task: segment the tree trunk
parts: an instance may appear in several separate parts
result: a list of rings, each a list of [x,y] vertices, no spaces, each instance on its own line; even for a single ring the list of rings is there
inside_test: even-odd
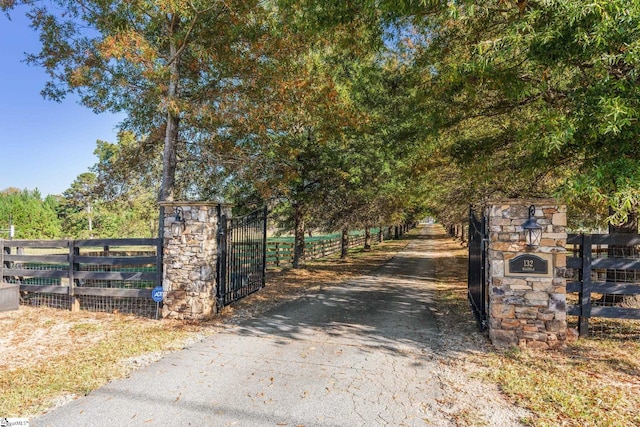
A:
[[[93,226],[92,211],[92,207],[89,203],[87,206],[88,221],[88,225],[89,237],[91,240],[93,237]]]
[[[175,190],[175,176],[177,164],[176,150],[179,130],[179,112],[175,110],[175,101],[178,96],[180,75],[179,68],[178,49],[174,40],[170,36],[169,49],[169,57],[173,59],[169,66],[169,82],[166,100],[167,115],[163,155],[163,168],[159,199],[161,202],[174,200]],[[159,236],[162,237],[164,226],[164,207],[161,206],[159,220]],[[169,17],[169,34],[173,35],[177,29],[175,26],[178,21],[175,17]]]
[[[371,250],[371,233],[370,226],[366,225],[365,228],[365,238],[363,250],[367,251]]]
[[[302,260],[304,260],[305,252],[305,231],[304,210],[301,203],[296,203],[294,206],[294,249],[293,268],[295,269],[299,268]]]
[[[163,158],[163,172],[160,197],[161,201],[173,201],[175,193],[175,175],[177,163],[176,152],[176,145],[178,134],[179,122],[179,118],[171,113],[168,113],[165,138]]]
[[[163,158],[163,171],[160,197],[161,201],[173,201],[175,189],[175,175],[177,163],[176,150],[179,127],[179,114],[175,109],[174,102],[178,95],[179,74],[179,62],[176,57],[170,65],[170,73],[168,90],[167,95],[167,116],[164,145]],[[170,46],[170,54],[172,58],[176,55],[177,49],[175,42],[171,41]]]
[[[347,227],[342,228],[341,243],[341,251],[340,258],[343,259],[347,258],[348,254],[349,239],[348,232],[349,231]]]

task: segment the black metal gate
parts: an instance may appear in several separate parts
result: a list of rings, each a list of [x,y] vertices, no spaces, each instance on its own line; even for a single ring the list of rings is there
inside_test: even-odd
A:
[[[478,219],[472,207],[470,208],[469,219],[469,241],[468,246],[469,252],[468,275],[468,297],[471,307],[481,329],[486,329],[487,325],[488,289],[486,282],[486,272],[487,232],[486,220],[484,216]]]
[[[223,212],[219,210],[217,281],[217,300],[220,307],[225,306],[246,296],[265,286],[266,260],[266,239],[267,209],[266,207],[242,217],[228,219]]]

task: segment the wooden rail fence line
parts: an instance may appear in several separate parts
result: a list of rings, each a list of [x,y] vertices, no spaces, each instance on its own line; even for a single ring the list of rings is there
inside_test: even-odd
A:
[[[279,267],[285,265],[290,265],[293,263],[294,249],[294,241],[282,241],[275,239],[267,239],[267,248],[266,261],[267,267]],[[312,260],[322,258],[340,252],[341,248],[341,237],[333,237],[322,239],[305,241],[305,260]],[[371,232],[371,239],[372,243],[376,243],[391,236],[389,230],[385,227],[381,231]],[[349,236],[348,248],[352,248],[360,245],[364,245],[365,239],[365,234],[363,234]]]
[[[49,296],[63,302],[53,305],[78,311],[81,305],[89,304],[87,298],[112,298],[117,299],[130,298],[134,301],[150,301],[153,288],[162,284],[162,244],[160,239],[100,239],[78,240],[0,240],[0,282],[17,285],[24,298],[28,300]],[[268,239],[266,247],[266,266],[275,267],[292,264],[295,243],[276,239]],[[341,237],[308,240],[305,245],[305,260],[317,259],[341,252]],[[392,226],[371,230],[371,243],[394,237]],[[348,249],[365,243],[365,233],[349,236]]]
[[[71,299],[71,310],[79,310],[79,296],[123,297],[151,299],[152,288],[160,284],[162,267],[160,263],[162,259],[157,255],[161,253],[160,239],[92,239],[88,240],[0,240],[0,276],[5,283],[20,284],[20,292],[68,295]]]
[[[640,235],[632,234],[570,234],[566,242],[575,247],[574,256],[567,258],[567,268],[577,270],[579,275],[576,280],[567,283],[567,293],[578,293],[578,303],[567,306],[567,314],[579,316],[578,327],[580,336],[588,336],[589,319],[593,317],[620,319],[640,319],[640,308],[636,308],[607,305],[593,305],[593,294],[602,294],[601,300],[606,301],[605,295],[627,296],[640,294],[640,282],[616,282],[616,272],[634,273],[640,269],[640,259],[625,257],[609,257],[607,249],[603,249],[602,245],[621,247],[632,247],[640,244]],[[607,257],[596,257],[599,255],[607,255]]]

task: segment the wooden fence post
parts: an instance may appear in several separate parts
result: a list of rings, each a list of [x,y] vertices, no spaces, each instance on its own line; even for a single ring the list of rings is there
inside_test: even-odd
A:
[[[101,256],[108,257],[110,256],[110,249],[109,245],[104,245],[103,248],[103,255]],[[113,287],[113,283],[110,279],[107,283],[107,288],[111,288]],[[109,272],[113,270],[112,269],[111,266],[105,266],[105,271]]]
[[[75,264],[75,256],[79,254],[79,248],[77,248],[75,244],[75,240],[71,240],[68,242],[69,246],[69,283],[68,294],[70,298],[70,310],[73,312],[80,312],[80,302],[79,298],[75,294],[75,271],[79,271],[79,264]]]
[[[581,234],[581,241],[580,252],[582,259],[582,268],[580,271],[580,276],[581,289],[579,294],[581,310],[580,309],[579,323],[578,328],[580,337],[588,337],[589,333],[589,319],[591,315],[591,292],[592,288],[591,275],[592,253],[591,247],[592,245],[592,236],[589,234]]]
[[[4,239],[0,239],[0,283],[4,283],[4,272],[5,264],[4,259],[5,251],[11,248],[5,248],[4,243]]]

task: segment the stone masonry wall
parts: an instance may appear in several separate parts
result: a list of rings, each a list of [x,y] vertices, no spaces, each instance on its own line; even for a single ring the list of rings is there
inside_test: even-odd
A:
[[[489,266],[489,338],[497,348],[507,348],[517,346],[527,348],[546,349],[564,345],[567,330],[566,315],[566,280],[563,275],[566,268],[566,207],[557,205],[553,200],[535,200],[527,203],[520,201],[510,201],[496,202],[487,207],[489,234],[488,262]],[[520,254],[532,254],[550,260],[549,272],[548,276],[527,273],[509,274],[507,262]],[[536,208],[535,217],[543,229],[541,244],[536,248],[528,248],[525,242],[524,230],[522,226],[528,217],[528,208],[532,203]]]
[[[203,202],[175,202],[171,203],[163,203],[165,210],[163,261],[163,288],[164,292],[163,317],[196,320],[205,320],[216,314],[216,264],[217,246],[216,242],[217,222],[217,204]],[[183,209],[184,225],[175,222],[175,214],[178,207]]]

